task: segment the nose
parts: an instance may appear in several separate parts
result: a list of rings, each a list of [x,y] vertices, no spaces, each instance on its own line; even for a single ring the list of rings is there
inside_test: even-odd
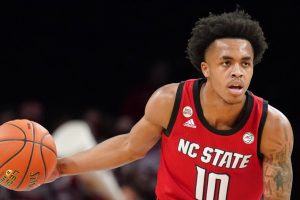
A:
[[[238,64],[236,64],[232,66],[231,76],[237,78],[239,78],[243,76],[243,72],[241,66]]]

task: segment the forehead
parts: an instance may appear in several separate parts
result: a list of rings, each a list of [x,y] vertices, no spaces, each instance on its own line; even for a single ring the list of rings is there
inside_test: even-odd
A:
[[[207,56],[211,55],[212,56],[218,56],[216,57],[225,56],[230,56],[237,55],[251,57],[253,58],[253,50],[251,44],[248,40],[243,39],[229,38],[224,38],[222,39],[218,39],[211,43],[209,47],[207,48],[206,53]]]

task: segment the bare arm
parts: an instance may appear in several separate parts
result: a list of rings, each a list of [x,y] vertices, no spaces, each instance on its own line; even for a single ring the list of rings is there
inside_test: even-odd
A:
[[[293,146],[293,133],[292,128],[288,120],[281,112],[270,106],[269,107],[268,114],[262,137],[261,150],[265,157],[263,162],[264,180],[264,200],[289,200],[291,195],[292,182],[293,176],[291,157]]]
[[[118,167],[144,157],[149,150],[158,142],[161,136],[162,129],[166,127],[170,117],[174,102],[176,91],[178,84],[170,84],[172,85],[167,85],[157,90],[150,98],[146,106],[144,115],[133,127],[129,133],[116,136],[96,145],[96,146],[90,149],[71,156],[59,159],[57,166],[60,176],[80,174],[85,172],[99,170],[105,170]]]

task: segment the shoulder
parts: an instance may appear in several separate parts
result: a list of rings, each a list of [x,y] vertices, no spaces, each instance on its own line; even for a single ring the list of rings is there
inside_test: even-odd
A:
[[[151,100],[154,102],[158,101],[159,102],[163,101],[162,102],[162,103],[165,102],[165,103],[170,101],[174,101],[176,94],[179,83],[172,83],[165,85],[157,89],[152,95],[150,99]]]
[[[267,116],[264,128],[262,134],[261,148],[261,152],[265,155],[275,153],[282,150],[283,148],[287,148],[291,150],[293,145],[293,134],[292,127],[289,120],[282,112],[270,105],[268,107]]]
[[[280,130],[291,129],[291,125],[288,119],[282,112],[270,105],[268,107],[266,122],[265,127],[265,131],[273,130]]]
[[[170,118],[172,111],[179,83],[172,83],[163,86],[157,89],[152,95],[148,101],[145,110],[145,117],[146,117],[151,121],[156,124],[160,125],[165,128],[166,128]]]

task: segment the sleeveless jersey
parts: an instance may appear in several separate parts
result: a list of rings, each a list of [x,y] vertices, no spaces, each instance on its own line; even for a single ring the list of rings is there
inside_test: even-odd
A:
[[[262,156],[259,152],[261,135],[262,130],[265,123],[268,105],[267,101],[255,95],[249,91],[246,92],[246,102],[241,115],[235,127],[229,130],[218,130],[209,125],[204,117],[200,102],[200,88],[205,79],[191,79],[179,84],[171,117],[167,128],[162,134],[161,157],[158,173],[156,191],[157,199],[162,200],[260,200],[263,193],[263,183]]]

